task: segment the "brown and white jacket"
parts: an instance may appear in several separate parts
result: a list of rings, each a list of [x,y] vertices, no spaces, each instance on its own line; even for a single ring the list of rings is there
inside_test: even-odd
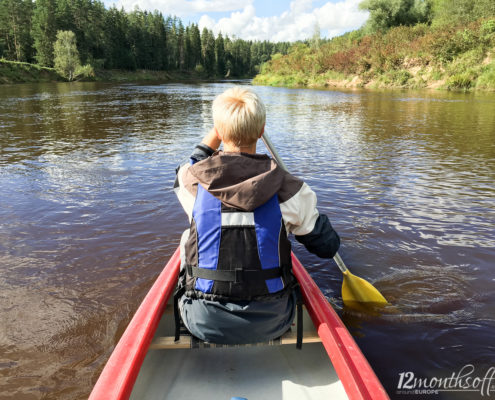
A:
[[[266,202],[276,194],[278,198],[283,221],[287,232],[294,234],[296,239],[301,243],[311,252],[322,258],[332,258],[339,248],[340,240],[327,217],[319,213],[316,207],[317,198],[315,194],[307,184],[283,170],[270,158],[266,155],[258,154],[216,152],[204,145],[198,145],[191,156],[192,164],[184,164],[177,170],[177,177],[174,189],[191,223],[191,221],[198,185],[200,185],[225,205],[246,212],[250,212]]]

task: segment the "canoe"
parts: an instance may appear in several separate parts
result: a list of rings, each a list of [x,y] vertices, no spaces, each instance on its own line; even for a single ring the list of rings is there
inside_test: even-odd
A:
[[[245,346],[218,346],[202,342],[189,336],[182,336],[178,343],[173,340],[173,314],[170,300],[177,281],[180,264],[180,255],[177,249],[144,299],[112,353],[90,395],[89,400],[154,399],[271,399],[341,399],[380,400],[388,399],[386,392],[369,364],[345,326],[296,256],[292,253],[293,273],[300,284],[304,302],[304,330],[302,351],[295,348],[295,328],[281,338],[270,342]]]

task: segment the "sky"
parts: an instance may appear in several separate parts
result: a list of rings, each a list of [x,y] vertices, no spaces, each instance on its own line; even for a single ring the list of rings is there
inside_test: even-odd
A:
[[[294,0],[290,1],[272,0],[103,0],[107,7],[114,5],[118,8],[122,7],[127,11],[131,11],[137,6],[142,10],[154,11],[159,10],[165,15],[177,15],[186,26],[190,23],[198,23],[201,30],[205,27],[212,30],[217,35],[221,33],[230,37],[234,36],[247,40],[293,41],[311,38],[318,27],[322,38],[330,38],[358,28],[366,21],[368,13],[358,10],[358,4],[363,0]]]

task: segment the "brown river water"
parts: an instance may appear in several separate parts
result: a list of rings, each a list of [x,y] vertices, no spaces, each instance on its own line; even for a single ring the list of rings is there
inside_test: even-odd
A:
[[[495,366],[495,94],[471,94],[428,91],[331,91],[254,87],[267,105],[267,131],[291,171],[309,184],[319,195],[319,209],[328,215],[342,239],[341,256],[354,274],[370,280],[395,306],[381,315],[360,314],[343,308],[340,298],[341,275],[334,263],[316,258],[295,242],[294,250],[341,316],[393,399],[474,399],[483,397],[481,381]],[[88,83],[0,86],[0,399],[85,399],[129,320],[175,248],[187,219],[171,189],[177,165],[182,162],[211,126],[211,101],[233,83],[141,85]],[[416,388],[413,379],[435,379],[463,375],[444,392],[413,395],[408,390]]]

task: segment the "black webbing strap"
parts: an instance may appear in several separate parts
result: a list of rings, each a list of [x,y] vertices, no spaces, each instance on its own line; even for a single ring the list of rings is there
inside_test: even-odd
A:
[[[247,282],[259,279],[266,280],[281,277],[282,275],[282,270],[280,267],[267,269],[253,270],[238,269],[229,271],[225,270],[214,270],[187,265],[186,268],[188,275],[197,278],[218,281],[241,283],[242,282]]]
[[[296,348],[300,350],[301,348],[302,350],[303,334],[303,312],[302,307],[303,303],[302,294],[299,287],[296,287],[295,292],[296,290],[296,296],[297,300],[296,304],[297,320],[297,329]]]
[[[175,333],[175,337],[174,340],[177,341],[180,339],[180,333],[181,319],[178,304],[179,298],[184,294],[185,290],[185,288],[181,288],[176,290],[174,294],[174,301],[173,305],[174,309]]]

